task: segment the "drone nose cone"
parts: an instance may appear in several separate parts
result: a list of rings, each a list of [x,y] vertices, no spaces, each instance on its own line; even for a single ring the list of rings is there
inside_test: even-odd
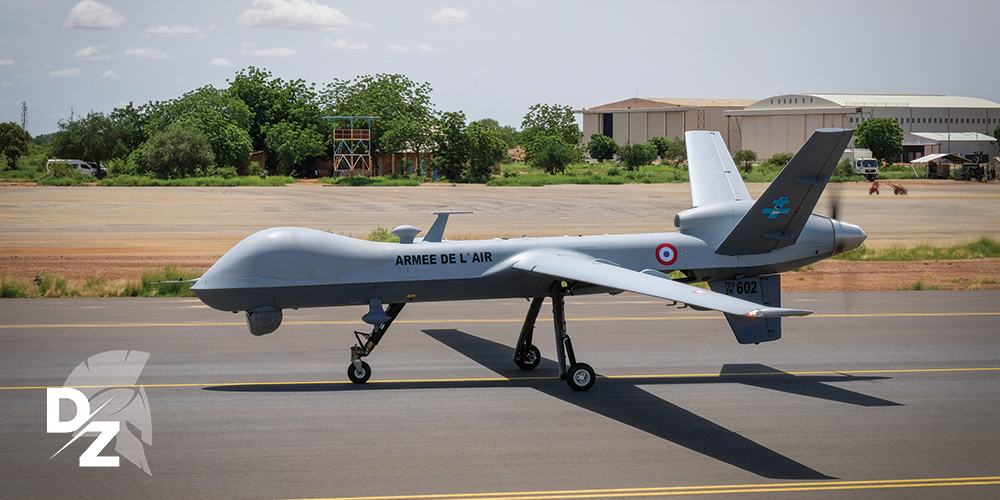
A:
[[[834,234],[835,238],[833,255],[837,255],[859,247],[866,239],[867,235],[859,226],[837,220],[833,220],[834,224]]]

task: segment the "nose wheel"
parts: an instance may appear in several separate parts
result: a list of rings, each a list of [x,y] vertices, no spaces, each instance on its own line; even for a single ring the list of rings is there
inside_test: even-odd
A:
[[[350,381],[356,384],[362,384],[369,380],[371,373],[371,369],[367,362],[361,361],[358,366],[352,363],[349,367],[348,372],[348,377]]]
[[[362,384],[368,381],[372,372],[368,363],[364,362],[361,358],[370,354],[375,348],[386,332],[393,321],[404,307],[406,303],[390,304],[387,311],[382,311],[380,301],[375,299],[370,303],[371,311],[363,319],[367,322],[375,323],[371,335],[360,332],[355,332],[358,344],[351,348],[351,364],[348,369],[348,377],[354,384]]]

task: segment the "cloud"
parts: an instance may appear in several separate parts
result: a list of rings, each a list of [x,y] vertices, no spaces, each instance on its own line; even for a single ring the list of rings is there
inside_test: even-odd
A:
[[[82,71],[77,68],[69,68],[71,69],[58,70],[54,70],[49,72],[49,76],[55,78],[76,78],[82,76]]]
[[[137,48],[127,49],[122,55],[139,59],[165,59],[169,57],[161,51],[147,47],[143,48]]]
[[[434,51],[433,47],[429,44],[422,44],[418,46],[418,50],[423,51]]]
[[[411,48],[407,46],[393,44],[386,47],[386,50],[393,52],[407,52],[411,50]]]
[[[10,66],[14,64],[14,61],[10,59],[0,59],[0,66]]]
[[[104,72],[99,76],[103,79],[111,79],[115,80],[119,79],[119,78],[115,72],[111,70],[108,70]]]
[[[63,27],[70,28],[107,29],[119,28],[125,23],[126,19],[109,6],[103,4],[93,0],[83,0],[75,5],[71,10],[67,19],[63,24]]]
[[[468,12],[466,11],[450,8],[445,8],[434,14],[428,17],[429,19],[438,22],[462,22],[468,20],[470,16]]]
[[[329,38],[326,38],[324,44],[324,48],[339,50],[362,50],[367,49],[367,45],[363,43],[351,43],[344,39],[339,39],[335,41]]]
[[[212,66],[221,67],[231,67],[232,63],[226,59],[220,58],[213,58],[210,63]]]
[[[286,48],[276,47],[277,48],[251,50],[247,48],[241,52],[244,54],[261,57],[290,57],[296,54],[295,50]]]
[[[159,26],[152,26],[145,29],[143,34],[147,36],[165,36],[188,35],[199,35],[202,33],[200,28],[181,25],[177,25],[169,26],[161,25]]]
[[[112,56],[100,54],[101,48],[94,46],[89,46],[74,52],[74,58],[82,60],[107,60]]]
[[[238,22],[245,27],[308,30],[333,29],[349,26],[351,22],[349,18],[338,10],[315,2],[311,0],[255,0],[252,8],[245,11],[238,17]]]

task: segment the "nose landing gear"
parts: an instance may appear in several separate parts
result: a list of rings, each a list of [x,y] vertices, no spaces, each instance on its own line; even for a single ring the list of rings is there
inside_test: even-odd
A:
[[[381,301],[377,299],[371,299],[369,313],[365,315],[366,321],[373,318],[379,322],[374,324],[372,334],[367,334],[360,332],[355,332],[358,344],[351,348],[351,364],[348,369],[348,377],[353,383],[362,384],[368,381],[371,375],[371,367],[361,359],[371,353],[385,334],[391,324],[401,311],[405,303],[390,304],[387,311],[382,311]]]

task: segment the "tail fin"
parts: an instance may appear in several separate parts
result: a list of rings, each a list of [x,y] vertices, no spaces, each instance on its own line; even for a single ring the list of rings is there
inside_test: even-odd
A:
[[[701,131],[690,131],[685,133],[685,142],[688,153],[689,173],[692,198],[692,206],[697,207],[721,201],[743,201],[751,199],[748,191],[719,132]]]
[[[780,173],[715,251],[719,255],[741,255],[766,253],[795,243],[825,187],[854,131],[842,129],[818,129]]]

